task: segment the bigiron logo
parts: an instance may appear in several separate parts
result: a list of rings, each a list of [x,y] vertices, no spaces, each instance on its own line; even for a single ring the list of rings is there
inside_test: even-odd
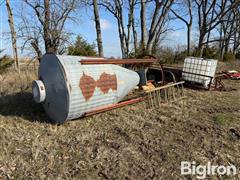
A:
[[[192,175],[196,176],[197,179],[203,179],[207,177],[205,176],[222,175],[233,176],[237,174],[237,170],[236,166],[232,165],[227,166],[219,165],[212,165],[211,162],[209,162],[205,165],[196,165],[196,163],[195,161],[191,162],[186,161],[182,161],[181,164],[181,175]]]

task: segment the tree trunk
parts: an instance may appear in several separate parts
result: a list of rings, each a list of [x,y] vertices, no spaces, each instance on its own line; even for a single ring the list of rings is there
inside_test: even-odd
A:
[[[8,21],[11,33],[12,45],[13,50],[13,54],[15,62],[15,69],[19,71],[20,71],[19,62],[18,56],[17,45],[16,34],[14,26],[14,23],[13,16],[10,4],[10,0],[6,0],[6,5],[8,13]]]
[[[129,49],[130,41],[131,33],[131,29],[132,31],[134,42],[134,49],[136,53],[137,43],[137,33],[135,29],[134,14],[134,12],[135,0],[129,0],[129,9],[128,18],[127,33],[126,44],[127,52],[128,56],[130,52]]]
[[[133,0],[129,0],[129,8],[128,19],[127,32],[127,36],[125,41],[126,43],[126,52],[127,50],[126,54],[129,55],[129,48],[130,40],[131,32],[132,24],[133,14],[133,10],[132,6]]]
[[[187,5],[186,3],[187,7],[189,16],[189,22],[188,20],[183,18],[183,16],[179,14],[172,9],[171,10],[172,13],[180,20],[186,24],[187,28],[187,55],[190,56],[191,52],[191,37],[192,21],[193,18],[192,13],[192,0],[188,0],[186,1]],[[183,11],[182,8],[181,11]]]
[[[205,32],[201,32],[201,29],[200,31],[199,42],[198,43],[199,57],[202,57],[203,55],[203,51],[204,47],[203,44],[206,33]]]
[[[146,4],[145,0],[141,0],[141,10],[140,14],[141,13],[140,17],[141,21],[141,48],[143,53],[145,52],[146,48],[146,37],[147,33],[146,24]]]
[[[226,38],[225,43],[225,52],[229,52],[229,47],[230,39]]]
[[[235,32],[234,35],[234,39],[233,50],[233,54],[237,55],[236,54],[240,44],[240,37],[239,32]]]
[[[37,58],[40,64],[40,62],[42,57],[42,53],[39,47],[39,44],[37,38],[35,41],[34,39],[31,43],[31,45],[35,51],[37,55]]]
[[[122,58],[126,58],[127,57],[126,52],[124,40],[124,37],[122,33],[121,25],[119,24],[121,24],[119,19],[117,19],[118,24],[118,28],[120,43],[122,55]]]
[[[44,33],[45,49],[46,53],[56,53],[53,47],[52,46],[50,35],[50,8],[50,3],[49,1],[51,0],[44,0],[44,22],[43,27]]]
[[[147,53],[152,54],[152,49],[154,41],[154,39],[156,34],[156,30],[157,22],[156,22],[158,18],[157,19],[158,13],[161,7],[157,1],[156,2],[155,7],[152,17],[153,15],[152,19],[151,24],[149,31],[148,38],[146,46],[146,49]],[[161,16],[160,16],[159,20],[163,17]],[[163,12],[163,9],[162,10]]]
[[[190,24],[188,24],[187,29],[187,55],[190,56],[191,54],[191,29],[192,25]]]
[[[127,58],[129,54],[129,48],[128,39],[127,39],[124,26],[124,21],[123,16],[122,12],[123,13],[121,5],[119,0],[117,0],[117,4],[118,3],[116,7],[118,8],[118,13],[119,17],[118,20],[118,24],[120,31],[118,32],[122,34],[120,36],[121,42],[121,46],[123,47],[121,47],[124,52],[122,55],[123,58]]]
[[[102,34],[101,33],[100,19],[99,16],[98,7],[97,0],[93,0],[94,15],[95,19],[96,32],[97,36],[98,53],[98,55],[101,57],[105,56],[103,54]]]
[[[134,45],[134,52],[136,53],[138,46],[137,33],[136,29],[135,28],[135,19],[133,14],[133,16],[132,19],[133,17],[132,22],[132,29],[133,33]]]
[[[136,4],[136,0],[128,0],[128,12],[127,10],[128,15],[127,17],[128,23],[126,28],[124,21],[126,17],[124,14],[125,11],[122,9],[124,8],[123,3],[127,1],[119,0],[116,0],[112,1],[101,1],[103,2],[98,4],[104,7],[112,14],[113,14],[117,21],[119,37],[120,39],[120,44],[123,58],[127,58],[128,57],[130,53],[130,49],[132,33],[133,33],[134,43],[134,47],[136,50],[137,46],[137,31],[135,30],[134,23],[134,9]]]
[[[239,28],[237,24],[237,22],[234,22],[235,31],[233,37],[233,54],[237,55],[236,54],[236,52],[238,47],[239,39],[238,41],[239,37],[239,32],[238,32],[235,30]]]
[[[224,49],[225,45],[225,41],[223,39],[221,50],[220,49],[221,53],[221,59],[222,61],[225,53],[225,47]]]
[[[191,37],[192,23],[193,19],[192,10],[192,0],[188,0],[188,8],[190,19],[189,23],[187,25],[188,30],[187,35],[188,36],[187,39],[188,37],[187,42],[188,40],[187,44],[188,48],[187,52],[189,57],[191,54]]]
[[[151,25],[149,31],[148,39],[147,43],[147,47],[146,48],[148,53],[152,54],[154,45],[154,41],[155,42],[159,40],[156,40],[156,37],[160,38],[161,37],[156,35],[161,32],[167,22],[167,17],[171,7],[174,1],[175,0],[169,0],[167,1],[155,1],[155,11],[154,9]]]
[[[212,11],[211,20],[210,21],[212,22],[214,17],[215,5],[217,4],[214,3]],[[207,42],[206,46],[208,46],[209,41],[211,33],[211,31],[208,31],[207,36]],[[211,23],[209,26],[209,29],[211,29]]]
[[[222,61],[224,53],[223,44],[224,40],[223,42],[223,25],[221,22],[220,27],[220,33],[219,31],[220,36],[219,43],[219,48],[220,58]]]

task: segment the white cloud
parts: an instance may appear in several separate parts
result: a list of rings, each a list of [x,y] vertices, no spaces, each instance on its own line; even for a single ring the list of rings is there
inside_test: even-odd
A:
[[[100,19],[101,29],[103,30],[110,29],[111,28],[111,24],[108,20],[101,18]]]

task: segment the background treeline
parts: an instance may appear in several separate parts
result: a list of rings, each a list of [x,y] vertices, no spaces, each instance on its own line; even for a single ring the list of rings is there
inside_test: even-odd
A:
[[[99,9],[101,8],[108,12],[116,20],[118,31],[118,35],[123,59],[124,58],[142,57],[146,55],[156,55],[169,62],[175,62],[189,55],[210,58],[216,58],[224,60],[233,60],[240,57],[240,0],[23,0],[20,7],[11,7],[9,0],[5,0],[8,13],[8,20],[11,32],[13,51],[16,69],[18,65],[17,41],[22,50],[27,49],[33,51],[39,60],[44,53],[53,53],[62,54],[66,53],[74,55],[95,55],[104,56]],[[75,43],[68,42],[73,33],[66,30],[66,23],[69,21],[79,22],[80,12],[84,9],[91,12],[94,18],[97,38],[96,44],[90,44],[79,35]],[[168,38],[175,29],[171,22],[181,21],[186,27],[186,47],[172,49],[164,44],[164,39]],[[193,28],[197,35],[192,38]],[[14,18],[18,18],[18,22],[14,23]],[[17,17],[13,17],[13,10],[15,13]],[[97,51],[95,49],[96,45]]]

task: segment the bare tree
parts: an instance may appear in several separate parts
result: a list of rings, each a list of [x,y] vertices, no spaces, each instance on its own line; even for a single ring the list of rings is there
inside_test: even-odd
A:
[[[234,31],[235,21],[235,17],[236,17],[235,13],[235,9],[231,10],[233,11],[229,11],[223,19],[223,20],[220,24],[220,31],[219,46],[220,58],[223,59],[224,53],[227,52],[228,52],[230,44],[231,39],[234,34],[237,31]]]
[[[40,46],[43,44],[44,44],[43,39],[43,33],[42,26],[36,22],[34,14],[31,12],[25,12],[21,10],[25,8],[25,6],[20,8],[19,17],[20,21],[17,26],[18,31],[17,34],[17,38],[21,39],[23,42],[22,47],[21,45],[21,50],[27,49],[33,51],[36,56],[39,63],[42,56],[43,47]]]
[[[19,61],[18,56],[17,45],[16,32],[15,30],[13,17],[12,10],[10,4],[10,0],[6,0],[6,4],[8,15],[8,21],[11,33],[12,45],[13,50],[13,54],[15,62],[15,69],[19,70],[20,72]]]
[[[183,8],[186,6],[187,8],[187,14],[188,18],[186,18],[186,19],[175,10],[171,9],[171,12],[187,26],[187,54],[190,55],[191,53],[191,34],[193,18],[192,7],[192,0],[183,0],[183,2],[179,2],[182,3],[184,7]],[[180,10],[182,11],[182,7],[179,3],[180,9],[181,8]]]
[[[155,45],[158,43],[162,33],[166,32],[167,29],[166,26],[169,19],[168,18],[169,12],[174,0],[161,0],[163,1],[155,0],[143,0],[139,1],[135,0],[116,0],[112,1],[108,0],[101,0],[99,4],[104,7],[116,18],[118,25],[118,29],[121,47],[123,57],[128,57],[130,50],[130,42],[131,36],[133,36],[134,42],[134,48],[136,53],[138,44],[137,39],[137,31],[135,25],[135,11],[136,5],[140,3],[141,8],[140,13],[141,32],[141,36],[140,47],[143,55],[146,54],[151,54],[155,48]],[[151,27],[147,28],[146,15],[146,9],[147,3],[152,3],[151,10],[153,6],[153,12],[150,19],[150,26]],[[125,3],[127,6],[128,22],[126,28],[124,23],[123,6]]]
[[[134,20],[134,9],[136,2],[136,0],[128,0],[126,4],[128,5],[128,18],[127,31],[125,28],[124,17],[123,13],[125,12],[123,10],[124,0],[112,0],[114,1],[107,0],[103,0],[99,2],[100,7],[101,6],[104,7],[116,18],[118,26],[118,31],[120,40],[122,55],[122,57],[126,58],[129,56],[130,52],[130,40],[132,29],[134,29],[133,31],[135,36],[135,44],[136,42],[136,30],[133,28]]]
[[[128,20],[127,31],[128,29],[127,37],[127,41],[125,41],[129,44],[127,44],[128,50],[128,54],[130,51],[129,47],[130,45],[131,32],[132,30],[132,33],[134,41],[134,49],[136,52],[137,48],[137,32],[135,28],[135,22],[134,13],[136,2],[136,0],[129,0],[128,3],[129,11],[128,16]]]
[[[156,39],[161,37],[156,35],[160,34],[162,34],[161,33],[165,27],[170,9],[174,1],[175,0],[164,0],[160,1],[158,0],[154,0],[154,11],[151,20],[150,27],[148,31],[148,38],[146,46],[146,51],[151,54],[154,46],[154,42],[156,42]]]
[[[211,33],[213,29],[215,29],[220,23],[224,21],[224,17],[228,14],[227,13],[239,5],[240,2],[237,0],[230,0],[232,1],[224,0],[214,0],[210,1],[206,0],[195,0],[195,3],[197,7],[198,18],[199,36],[198,48],[200,51],[200,56],[202,56],[204,45],[208,45],[208,44],[213,41],[209,39]]]
[[[97,0],[93,0],[93,6],[94,12],[95,22],[96,30],[97,38],[98,52],[99,56],[103,57],[103,55],[104,57],[103,52],[102,37],[101,32],[100,20],[99,16],[98,7]]]
[[[34,16],[30,17],[34,19],[27,18],[26,14],[21,14],[21,23],[19,26],[19,37],[25,40],[24,45],[29,44],[35,51],[40,61],[40,59],[45,50],[46,53],[58,53],[61,46],[63,42],[67,42],[69,38],[67,34],[64,30],[65,22],[70,19],[73,20],[70,15],[77,7],[77,0],[63,0],[60,2],[56,0],[43,0],[45,1],[37,0],[24,0],[25,4],[31,9]],[[29,19],[30,20],[34,21],[33,25],[29,23]],[[42,49],[41,44],[44,43],[44,51]]]
[[[135,20],[134,11],[135,7],[132,7],[133,12],[131,13],[133,14],[132,17],[132,29],[134,44],[134,51],[136,52],[138,49],[138,34],[137,33]],[[134,6],[136,5],[132,3],[132,6]]]
[[[234,33],[232,39],[233,37],[233,54],[234,54],[238,53],[236,52],[239,51],[240,47],[240,31],[239,33],[240,25],[240,7],[239,5],[237,9],[236,7],[236,16],[234,24],[233,22],[234,28]]]
[[[240,26],[240,4],[235,8],[233,8],[230,12],[229,10],[229,15],[227,16],[227,20],[222,23],[225,28],[224,31],[225,32],[224,37],[225,35],[224,42],[225,40],[224,46],[225,44],[224,50],[225,52],[229,52],[229,51],[232,46],[232,53],[235,54],[240,44],[239,30]]]

